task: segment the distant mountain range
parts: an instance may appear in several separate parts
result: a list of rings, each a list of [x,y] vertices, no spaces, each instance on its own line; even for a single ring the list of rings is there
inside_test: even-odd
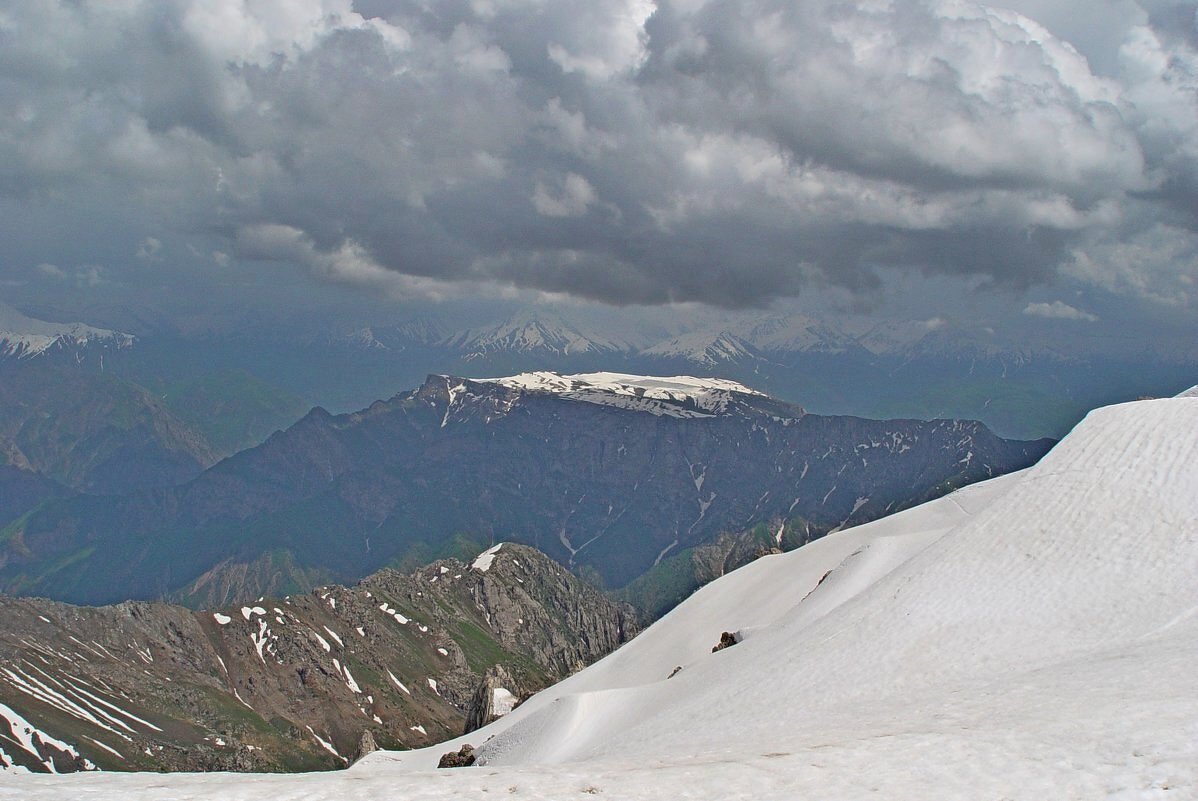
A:
[[[268,435],[300,418],[310,405],[239,370],[198,371],[183,380],[168,382],[149,376],[133,376],[120,368],[135,360],[142,343],[133,336],[80,323],[60,324],[37,320],[0,305],[0,526],[49,497],[75,493],[116,494],[185,482],[224,457],[262,441]]]
[[[548,369],[566,373],[609,370],[657,376],[684,373],[740,380],[820,413],[845,413],[880,419],[900,417],[980,419],[1005,436],[1027,438],[1064,435],[1091,407],[1136,398],[1149,386],[1171,395],[1187,383],[1198,361],[1198,350],[1129,354],[1122,357],[1090,355],[1076,348],[1011,340],[978,325],[945,319],[881,321],[848,315],[758,312],[686,319],[676,315],[586,313],[569,309],[525,309],[501,319],[464,328],[447,318],[425,318],[341,332],[312,346],[303,364],[322,357],[315,352],[326,349],[336,353],[325,372],[339,376],[334,388],[310,370],[306,386],[337,408],[353,408],[390,391],[383,380],[387,375],[413,383],[429,372],[480,377]],[[354,374],[344,366],[353,362],[363,366]]]
[[[1006,342],[997,336],[943,320],[877,322],[854,318],[822,319],[802,314],[748,314],[725,320],[627,325],[623,319],[604,321],[570,319],[566,314],[548,310],[525,310],[488,324],[462,328],[428,319],[347,331],[338,336],[342,341],[377,348],[435,347],[458,353],[468,361],[515,354],[555,357],[614,354],[684,360],[702,366],[733,363],[756,357],[775,358],[786,354],[863,352],[878,356],[909,356],[921,354],[1067,359],[1061,351],[1049,347],[1029,348]]]
[[[89,363],[157,393],[215,375],[240,372],[288,397],[339,412],[356,410],[435,374],[487,377],[542,370],[570,373],[609,371],[654,375],[690,374],[736,379],[821,414],[852,414],[871,418],[979,419],[1003,436],[1025,439],[1062,436],[1092,407],[1137,398],[1146,391],[1171,395],[1186,385],[1198,363],[1198,348],[1135,349],[1088,350],[1082,339],[1013,338],[977,323],[939,317],[926,320],[880,319],[831,311],[817,315],[795,311],[695,312],[673,309],[604,309],[576,306],[533,306],[506,312],[444,305],[398,313],[395,320],[360,326],[301,317],[291,321],[261,320],[249,314],[221,325],[186,324],[115,309],[101,315],[108,327],[45,323],[8,310],[7,318],[20,317],[6,358],[0,350],[0,363]],[[45,325],[56,331],[73,327],[113,333],[117,339],[82,337],[41,350],[26,343],[43,342]],[[242,448],[271,432],[260,426],[239,441]],[[116,334],[124,322],[136,336]]]
[[[1032,464],[1052,443],[1003,441],[977,422],[862,419],[814,415],[730,381],[600,374],[572,375],[536,373],[489,381],[431,375],[423,386],[352,414],[333,416],[320,408],[259,446],[220,462],[189,482],[121,497],[80,497],[48,502],[0,531],[0,590],[88,603],[167,596],[208,606],[361,577],[384,565],[418,565],[447,552],[456,538],[478,544],[508,539],[530,544],[610,587],[621,587],[670,557],[725,534],[767,525],[777,547],[790,547],[834,529],[872,519],[977,480]]]
[[[78,360],[88,357],[102,359],[104,354],[129,348],[134,344],[136,338],[129,334],[94,327],[81,323],[54,323],[31,318],[0,302],[0,359],[29,359],[38,357],[63,356]]]

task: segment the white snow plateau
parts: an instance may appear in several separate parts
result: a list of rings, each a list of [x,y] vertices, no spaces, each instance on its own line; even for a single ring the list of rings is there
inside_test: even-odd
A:
[[[0,800],[116,799],[450,799],[454,798],[783,799],[1177,799],[1198,797],[1198,410],[1198,396],[1123,404],[1094,411],[1039,464],[867,525],[835,533],[791,553],[765,557],[708,585],[619,651],[529,700],[487,728],[425,751],[375,753],[346,771],[319,775],[0,775]],[[434,771],[438,756],[465,742],[477,746],[480,766]],[[712,654],[723,630],[737,634],[739,644]]]
[[[536,393],[552,394],[567,399],[676,417],[710,417],[724,412],[737,395],[762,397],[761,393],[732,380],[686,376],[656,377],[606,372],[568,375],[552,372],[541,371],[494,379],[473,379],[478,383],[497,384],[505,387]]]

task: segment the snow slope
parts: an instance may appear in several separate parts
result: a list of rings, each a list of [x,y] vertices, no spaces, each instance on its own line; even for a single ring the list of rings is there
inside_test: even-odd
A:
[[[0,356],[10,356],[25,359],[39,355],[59,344],[70,346],[84,346],[96,342],[107,342],[119,348],[129,347],[135,341],[131,335],[93,327],[80,323],[53,323],[31,318],[4,304],[0,304]]]
[[[564,798],[596,793],[615,798],[1165,799],[1198,797],[1198,483],[1198,397],[1121,404],[1093,412],[1038,465],[865,526],[840,532],[789,554],[767,557],[712,583],[617,653],[535,697],[486,729],[463,738],[479,746],[485,766],[453,771],[426,771],[450,743],[422,752],[375,754],[344,774],[305,777],[159,776],[0,777],[0,799],[301,798],[455,798],[494,793],[517,798]],[[743,642],[716,654],[709,653],[723,630],[739,632]]]
[[[737,362],[757,358],[751,347],[742,339],[726,331],[698,331],[682,335],[657,344],[641,351],[641,356],[669,359],[679,359],[691,362],[703,367],[712,368],[726,362]]]

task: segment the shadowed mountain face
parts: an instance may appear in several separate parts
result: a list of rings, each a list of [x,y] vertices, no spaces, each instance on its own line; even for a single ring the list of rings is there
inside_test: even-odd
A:
[[[927,500],[952,488],[1030,465],[1052,444],[1003,441],[978,422],[885,420],[815,416],[730,382],[701,380],[692,384],[604,374],[575,377],[535,374],[500,382],[432,376],[423,386],[353,414],[334,417],[319,409],[260,446],[225,460],[186,484],[122,498],[77,498],[46,505],[0,533],[0,586],[6,591],[88,603],[167,596],[211,604],[304,588],[322,580],[352,580],[386,564],[421,563],[444,553],[451,537],[531,543],[561,562],[597,576],[608,586],[623,586],[678,550],[765,522],[804,540]],[[265,558],[286,569],[261,569]]]
[[[70,491],[26,467],[15,464],[0,464],[0,510],[5,510],[0,520],[9,519],[35,507],[49,498],[70,496]]]
[[[41,353],[28,359],[0,358],[0,463],[35,473],[79,492],[94,494],[121,494],[188,481],[223,457],[260,443],[271,433],[296,421],[310,408],[301,401],[240,371],[213,372],[180,383],[150,382],[145,387],[86,361],[70,364]],[[6,521],[22,512],[0,500],[0,521]]]
[[[44,360],[21,362],[10,360],[0,363],[0,462],[31,470],[78,491],[93,493],[118,493],[181,482],[193,478],[217,460],[217,454],[202,435],[171,412],[165,403],[146,389],[106,373],[76,365],[62,365]]]
[[[342,767],[361,753],[365,741],[390,749],[430,745],[502,715],[518,701],[609,653],[638,631],[632,609],[607,598],[534,549],[507,543],[472,561],[442,560],[407,575],[386,569],[351,587],[325,586],[309,594],[256,600],[245,606],[198,612],[162,603],[129,602],[107,607],[79,607],[38,599],[0,599],[0,769],[7,760],[35,771],[69,771],[93,765],[115,770],[292,770]],[[38,734],[10,740],[5,736],[13,724]]]

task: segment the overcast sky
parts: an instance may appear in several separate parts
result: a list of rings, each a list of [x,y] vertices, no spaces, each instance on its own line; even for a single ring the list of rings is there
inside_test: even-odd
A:
[[[866,310],[907,302],[928,315],[965,297],[978,309],[1076,328],[1163,322],[1185,329],[1198,310],[1198,3],[1169,0],[859,0],[31,0],[0,0],[0,298],[48,307],[89,301],[193,310],[237,298],[260,305],[419,303],[458,297],[543,297],[624,305],[696,302],[734,309],[789,298],[831,297]]]

